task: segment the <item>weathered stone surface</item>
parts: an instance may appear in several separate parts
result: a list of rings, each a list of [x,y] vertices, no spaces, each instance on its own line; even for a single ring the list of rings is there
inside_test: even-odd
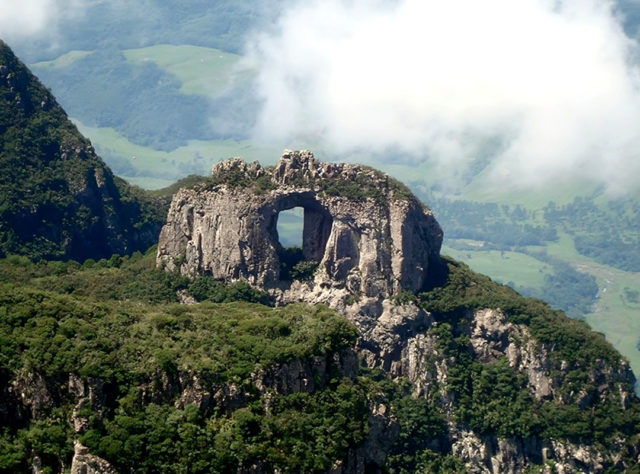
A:
[[[381,172],[358,165],[318,162],[309,151],[286,151],[274,168],[264,168],[257,163],[249,164],[237,158],[214,165],[211,183],[194,189],[183,189],[175,195],[159,239],[157,265],[170,271],[177,270],[186,275],[210,274],[215,278],[230,281],[242,280],[270,291],[279,304],[300,301],[325,304],[341,312],[357,325],[362,334],[361,352],[368,364],[398,373],[400,355],[408,337],[431,323],[428,314],[414,305],[397,305],[392,300],[404,290],[417,291],[424,287],[441,269],[439,253],[442,240],[442,232],[431,211],[399,183]],[[303,256],[320,263],[310,281],[282,282],[280,272],[281,245],[278,240],[277,221],[280,212],[295,207],[304,207]]]
[[[341,288],[349,281],[349,293],[378,298],[389,298],[404,289],[420,290],[429,278],[432,265],[438,265],[442,232],[431,212],[401,185],[382,173],[359,165],[324,163],[316,161],[310,152],[286,152],[274,168],[265,169],[256,163],[250,165],[239,159],[233,159],[214,166],[212,184],[200,189],[183,189],[174,197],[166,223],[160,235],[157,262],[169,270],[178,269],[184,274],[193,276],[199,273],[208,273],[216,278],[228,280],[245,280],[252,284],[268,287],[280,287],[280,248],[277,231],[277,219],[281,211],[297,207],[304,208],[303,252],[305,259],[318,261],[320,265],[314,280],[317,285]]]
[[[105,460],[97,456],[90,454],[88,449],[77,441],[76,440],[74,447],[74,455],[71,467],[70,474],[117,474],[117,471]]]

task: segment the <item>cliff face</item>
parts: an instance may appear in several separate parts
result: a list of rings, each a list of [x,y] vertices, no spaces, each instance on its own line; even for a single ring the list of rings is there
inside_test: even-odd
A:
[[[97,155],[88,140],[82,137],[53,96],[13,54],[7,45],[0,41],[0,167],[0,254],[26,254],[34,258],[58,258],[82,260],[90,257],[99,258],[146,249],[154,244],[160,227],[159,206],[155,206],[113,175]]]
[[[348,318],[359,329],[358,354],[365,365],[384,370],[394,381],[409,381],[413,397],[424,401],[447,422],[444,428],[423,446],[425,453],[435,451],[452,455],[469,472],[522,472],[536,465],[550,473],[552,464],[557,472],[604,472],[607,468],[625,469],[640,453],[637,443],[629,434],[638,429],[638,401],[632,391],[634,379],[628,365],[599,335],[541,304],[526,301],[514,292],[439,257],[442,233],[430,210],[418,201],[406,188],[382,173],[357,165],[318,163],[310,152],[285,152],[277,166],[267,169],[235,159],[214,166],[211,181],[199,187],[181,190],[174,198],[158,245],[157,266],[189,276],[204,274],[228,281],[243,280],[269,291],[280,305],[298,301],[327,304]],[[281,211],[299,206],[304,208],[303,261],[316,261],[319,267],[305,278],[293,278],[281,268],[285,254],[277,240],[277,217]],[[389,443],[380,449],[393,458],[394,447]],[[595,427],[602,423],[609,426],[606,436]]]
[[[318,262],[320,270],[316,273],[315,282],[370,297],[388,298],[404,289],[415,291],[423,288],[434,266],[438,264],[442,233],[431,212],[400,185],[381,173],[360,166],[317,162],[310,152],[286,152],[274,169],[265,169],[257,163],[249,165],[237,158],[217,165],[213,168],[213,181],[204,189],[183,189],[175,196],[159,241],[158,264],[170,270],[177,268],[184,274],[192,276],[201,273],[210,273],[215,279],[234,280],[240,279],[266,287],[276,287],[282,280],[280,267],[281,251],[277,233],[277,219],[281,211],[297,207],[304,208],[303,259]]]
[[[405,334],[425,322],[427,314],[415,307],[400,307],[390,301],[404,291],[421,291],[443,272],[439,254],[442,238],[442,231],[430,210],[422,204],[402,185],[380,172],[356,165],[317,162],[309,151],[286,151],[275,168],[265,169],[257,163],[249,165],[237,158],[215,165],[210,183],[191,189],[183,189],[175,195],[158,242],[157,265],[170,271],[177,270],[186,275],[210,274],[213,278],[229,281],[243,280],[271,291],[280,304],[298,301],[327,304],[347,315],[363,332],[363,346],[371,365],[387,366],[397,363]],[[283,250],[278,240],[277,221],[280,212],[295,207],[304,208],[303,260],[319,263],[312,277],[303,282],[286,280],[282,270]]]

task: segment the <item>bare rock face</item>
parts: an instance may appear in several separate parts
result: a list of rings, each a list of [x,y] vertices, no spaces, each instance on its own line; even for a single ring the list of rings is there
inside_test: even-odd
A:
[[[97,456],[91,454],[85,446],[76,441],[74,447],[74,455],[71,467],[70,474],[117,474],[117,471],[105,460]]]
[[[170,270],[178,268],[183,274],[194,276],[199,273],[207,273],[218,279],[241,280],[265,287],[278,287],[281,280],[280,271],[281,247],[278,241],[277,224],[279,212],[297,207],[304,208],[303,252],[305,260],[317,261],[320,267],[313,281],[319,285],[347,289],[350,293],[373,297],[389,298],[404,289],[419,290],[426,284],[431,266],[438,263],[442,232],[430,210],[423,205],[402,185],[380,172],[358,165],[322,163],[315,160],[311,152],[286,152],[274,168],[264,168],[257,163],[249,165],[240,159],[232,159],[214,166],[212,182],[203,189],[183,189],[175,196],[159,240],[157,263]]]

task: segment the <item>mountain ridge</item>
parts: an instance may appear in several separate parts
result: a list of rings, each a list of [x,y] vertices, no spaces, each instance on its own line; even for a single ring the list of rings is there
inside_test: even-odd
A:
[[[145,249],[154,244],[162,217],[162,207],[113,174],[96,154],[89,141],[81,136],[52,95],[15,56],[7,45],[0,41],[0,160],[3,170],[0,180],[0,253],[5,254],[28,254],[34,258],[59,258],[83,260],[87,258],[102,258]]]
[[[627,416],[634,418],[639,402],[631,390],[635,380],[627,362],[601,336],[591,332],[586,324],[570,319],[537,300],[529,300],[452,260],[437,256],[443,234],[428,208],[413,209],[417,200],[410,191],[381,172],[357,165],[318,162],[309,151],[285,151],[277,165],[267,169],[235,159],[214,165],[210,180],[175,194],[159,243],[157,263],[162,268],[192,277],[209,274],[209,278],[246,282],[272,294],[280,305],[297,301],[328,304],[359,328],[358,355],[366,368],[382,370],[394,381],[406,380],[414,397],[428,400],[429,406],[446,420],[447,426],[441,434],[442,451],[462,460],[468,472],[520,472],[535,464],[553,462],[567,470],[582,469],[597,473],[613,466],[609,435],[601,436],[599,425],[607,416],[617,424]],[[309,274],[292,280],[280,267],[287,254],[277,241],[276,224],[280,212],[298,206],[304,208],[302,263],[308,262]],[[628,454],[637,451],[631,436],[638,421],[618,425],[628,437]],[[622,418],[613,413],[619,409],[626,413]]]

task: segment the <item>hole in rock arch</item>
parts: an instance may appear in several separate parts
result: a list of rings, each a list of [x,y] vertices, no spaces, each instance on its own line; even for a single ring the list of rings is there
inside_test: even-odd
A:
[[[328,212],[314,200],[304,199],[293,199],[292,201],[281,204],[282,208],[277,215],[276,234],[278,238],[278,254],[280,262],[280,280],[286,281],[311,279],[324,254],[326,245],[331,229],[332,219]]]
[[[280,245],[285,248],[294,247],[298,247],[302,250],[303,241],[304,208],[299,206],[287,210],[281,211],[278,216],[277,227]]]

